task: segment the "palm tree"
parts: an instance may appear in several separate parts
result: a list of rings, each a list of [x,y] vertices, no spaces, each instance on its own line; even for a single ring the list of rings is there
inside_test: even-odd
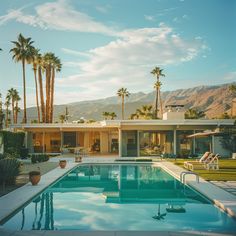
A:
[[[130,116],[131,121],[132,120],[137,119],[139,119],[139,115],[136,113],[132,113]]]
[[[154,112],[155,118],[158,118],[158,113],[160,110],[160,116],[162,116],[163,111],[162,107],[162,103],[161,99],[160,90],[161,84],[160,79],[161,75],[162,77],[166,76],[162,73],[163,71],[163,69],[158,68],[160,67],[155,67],[151,72],[151,74],[155,75],[157,79],[156,83],[155,83],[154,87],[156,90],[156,91],[155,107],[153,108],[155,108]]]
[[[55,77],[55,72],[60,72],[61,70],[62,65],[60,59],[54,56],[53,58],[52,65],[52,73],[50,89],[51,89],[50,94],[50,107],[49,122],[52,123],[53,121],[54,104],[54,93]]]
[[[198,111],[197,109],[193,109],[192,108],[188,109],[185,113],[185,119],[199,119],[205,117],[205,115],[204,111]]]
[[[9,94],[10,93],[7,93],[5,102],[6,112],[6,119],[5,124],[6,128],[8,128],[9,122],[9,107],[11,103],[10,102],[11,98]]]
[[[127,88],[120,88],[117,92],[118,97],[121,97],[122,101],[122,120],[124,120],[124,103],[125,97],[129,97],[130,93],[128,92]]]
[[[17,93],[16,89],[12,88],[8,90],[8,95],[11,100],[12,110],[12,122],[14,125],[15,121],[15,116],[13,115],[15,115],[14,111],[15,101],[16,93]]]
[[[15,106],[14,110],[15,114],[15,122],[17,125],[18,121],[18,113],[22,110],[18,107],[18,103],[21,99],[19,95],[18,90],[15,96]]]
[[[43,83],[42,74],[44,71],[44,61],[40,53],[39,55],[38,53],[36,61],[37,62],[38,70],[38,80],[39,84],[40,100],[41,114],[42,122],[44,123],[46,122],[45,105],[44,100]]]
[[[32,47],[33,41],[31,41],[31,38],[24,38],[22,34],[19,34],[18,39],[18,41],[12,41],[12,43],[16,46],[9,51],[13,53],[13,57],[12,58],[17,62],[21,61],[22,62],[23,76],[23,90],[24,106],[24,110],[23,123],[27,123],[26,104],[26,86],[25,69],[25,65],[26,63],[30,63],[31,60],[32,62],[33,49],[33,45]]]
[[[152,105],[144,105],[140,108],[142,109],[138,109],[137,108],[136,113],[139,118],[146,119],[152,119],[153,117],[152,108],[153,110]]]
[[[117,116],[115,112],[111,112],[109,115],[112,121],[113,120],[117,117]]]
[[[3,124],[4,118],[5,117],[3,113],[2,102],[2,96],[0,92],[0,130],[4,129],[3,128]]]
[[[108,112],[103,112],[102,115],[105,120],[107,120],[109,117],[110,113]]]
[[[64,123],[66,120],[66,115],[63,114],[59,116],[59,119],[61,123]]]
[[[37,73],[38,69],[38,63],[39,51],[41,50],[34,48],[33,52],[32,63],[34,74],[35,85],[36,97],[37,115],[38,113],[38,123],[40,123],[40,110],[39,106],[38,91]]]

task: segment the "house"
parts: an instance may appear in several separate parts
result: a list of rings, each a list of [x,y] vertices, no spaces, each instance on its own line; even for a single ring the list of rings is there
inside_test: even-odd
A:
[[[163,154],[175,154],[181,156],[187,156],[193,154],[201,154],[208,150],[218,153],[223,156],[230,156],[229,150],[225,150],[221,145],[220,141],[221,137],[217,135],[195,136],[190,139],[191,135],[201,132],[220,130],[226,127],[230,127],[234,125],[235,120],[229,119],[184,119],[184,112],[180,111],[176,111],[168,110],[163,116],[163,120],[107,120],[91,123],[81,123],[77,124],[73,123],[29,124],[19,124],[12,127],[22,130],[26,132],[26,145],[30,153],[61,153],[61,150],[66,149],[72,152],[74,147],[82,147],[86,149],[91,153],[100,154],[115,154],[121,157],[156,156]]]

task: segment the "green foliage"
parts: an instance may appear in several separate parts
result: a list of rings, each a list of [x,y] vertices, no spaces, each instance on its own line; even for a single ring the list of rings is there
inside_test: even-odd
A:
[[[225,128],[222,130],[223,134],[221,139],[220,140],[221,143],[223,147],[224,148],[228,150],[230,150],[230,152],[235,153],[236,151],[236,125],[233,125],[235,126],[229,128]]]
[[[20,170],[20,162],[14,158],[5,158],[0,160],[0,182],[3,186],[3,190],[5,187],[6,183],[13,184],[15,183],[16,176],[19,174]]]
[[[227,112],[223,113],[219,118],[220,119],[230,119],[231,118]]]
[[[198,111],[197,109],[193,109],[192,108],[188,109],[185,113],[185,119],[199,119],[205,117],[205,115],[204,111]]]
[[[25,134],[24,132],[14,132],[6,131],[2,131],[0,132],[3,136],[4,148],[4,152],[12,155],[15,157],[19,157],[20,155],[20,151],[24,144],[24,140]]]
[[[39,162],[37,163],[44,162],[45,162],[49,160],[49,156],[45,154],[32,154],[31,159],[31,161],[33,164]]]
[[[30,176],[40,175],[40,171],[30,171],[29,173],[29,177]]]

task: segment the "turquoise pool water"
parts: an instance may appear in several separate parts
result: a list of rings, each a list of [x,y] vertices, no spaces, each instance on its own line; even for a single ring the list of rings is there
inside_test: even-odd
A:
[[[221,232],[236,232],[236,221],[217,208],[208,200],[193,190],[182,184],[166,172],[160,168],[142,164],[136,165],[119,165],[84,165],[75,169],[37,196],[29,203],[21,209],[7,221],[3,224],[3,228],[14,230],[79,230],[83,231],[104,230],[113,230],[166,231],[164,230],[172,231],[191,230]]]

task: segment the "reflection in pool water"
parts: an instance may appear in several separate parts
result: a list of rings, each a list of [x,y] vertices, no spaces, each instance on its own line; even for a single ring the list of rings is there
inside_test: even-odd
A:
[[[84,231],[97,230],[157,230],[161,231],[190,230],[224,232],[236,232],[236,222],[231,218],[214,206],[205,198],[181,183],[160,168],[141,164],[139,165],[84,165],[77,168],[64,177],[35,198],[31,202],[21,209],[3,225],[4,228],[20,230],[80,230]]]

